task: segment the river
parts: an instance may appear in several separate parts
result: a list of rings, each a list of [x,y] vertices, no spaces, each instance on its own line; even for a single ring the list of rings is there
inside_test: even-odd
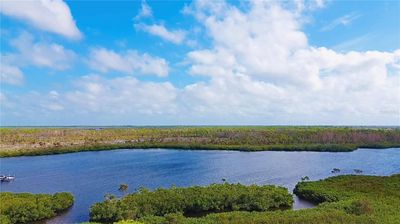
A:
[[[152,189],[160,187],[203,185],[214,183],[222,183],[223,178],[232,183],[253,184],[272,184],[284,186],[291,191],[302,176],[309,176],[312,181],[335,175],[354,173],[354,169],[362,170],[365,175],[389,175],[400,172],[400,148],[392,148],[390,149],[361,149],[351,152],[274,152],[270,151],[256,152],[189,150],[156,149],[134,150],[121,150],[86,152],[56,155],[28,157],[0,158],[0,173],[5,174],[12,174],[17,177],[14,181],[6,183],[2,182],[0,186],[1,191],[41,193],[52,193],[64,191],[73,193],[75,197],[75,203],[73,207],[62,215],[48,221],[46,223],[74,223],[88,221],[88,217],[90,205],[98,201],[102,201],[105,194],[110,193],[121,196],[118,188],[121,183],[126,183],[129,187],[128,192],[133,192],[141,186]],[[310,203],[295,198],[294,209],[313,207]],[[334,174],[330,173],[333,168],[339,168],[341,172]]]

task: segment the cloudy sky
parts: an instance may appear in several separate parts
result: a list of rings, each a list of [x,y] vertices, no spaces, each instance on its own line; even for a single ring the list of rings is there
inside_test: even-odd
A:
[[[1,56],[0,125],[259,125],[400,125],[400,1],[327,1],[323,0],[269,1],[91,1],[64,1],[59,0],[23,1],[0,0],[1,26]]]

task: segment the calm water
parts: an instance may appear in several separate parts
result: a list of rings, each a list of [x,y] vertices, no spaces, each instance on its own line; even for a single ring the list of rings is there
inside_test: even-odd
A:
[[[362,149],[352,152],[335,153],[323,152],[246,152],[224,151],[195,151],[150,149],[144,150],[123,150],[88,152],[46,156],[10,158],[0,159],[0,172],[4,174],[13,174],[17,177],[15,181],[1,184],[1,191],[44,193],[53,193],[63,191],[72,192],[76,199],[75,204],[68,212],[48,222],[51,223],[74,223],[88,220],[89,207],[92,203],[103,200],[103,196],[107,193],[119,195],[118,188],[120,183],[128,183],[130,192],[141,186],[153,189],[159,187],[202,185],[219,182],[224,178],[233,183],[239,182],[243,184],[275,184],[284,186],[292,190],[301,177],[306,175],[315,180],[334,175],[330,171],[334,168],[341,168],[340,174],[348,174],[353,173],[353,169],[362,169],[364,174],[377,175],[388,175],[400,172],[400,148],[380,150],[372,149]],[[296,199],[295,208],[311,207],[309,203]]]

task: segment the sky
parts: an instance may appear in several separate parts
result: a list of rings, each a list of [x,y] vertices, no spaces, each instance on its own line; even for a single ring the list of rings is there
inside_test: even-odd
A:
[[[66,1],[56,0],[20,1],[0,0],[0,85],[0,126],[117,125],[400,125],[400,1],[337,1],[317,0],[269,1],[256,0],[250,1],[127,1],[87,0]]]

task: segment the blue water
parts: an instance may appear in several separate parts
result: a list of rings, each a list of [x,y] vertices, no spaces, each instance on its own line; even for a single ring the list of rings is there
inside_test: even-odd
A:
[[[134,192],[136,188],[142,186],[153,189],[159,187],[202,185],[213,183],[221,183],[223,178],[232,183],[239,182],[243,184],[274,184],[284,186],[292,190],[301,177],[306,175],[315,180],[334,175],[354,173],[353,169],[363,169],[363,174],[376,175],[389,175],[400,172],[400,148],[396,149],[361,149],[351,152],[332,153],[328,152],[239,152],[235,151],[171,150],[156,149],[136,150],[121,150],[75,153],[69,154],[29,157],[4,158],[0,159],[0,174],[16,174],[16,180],[1,184],[1,191],[42,193],[53,193],[63,191],[72,192],[76,200],[74,205],[68,212],[47,222],[51,223],[74,223],[88,220],[89,206],[95,202],[102,201],[105,194],[110,193],[120,195],[118,188],[121,183],[128,183],[130,192]],[[306,208],[312,205],[296,198],[295,208]],[[339,174],[332,174],[331,171],[334,167],[342,170]]]

